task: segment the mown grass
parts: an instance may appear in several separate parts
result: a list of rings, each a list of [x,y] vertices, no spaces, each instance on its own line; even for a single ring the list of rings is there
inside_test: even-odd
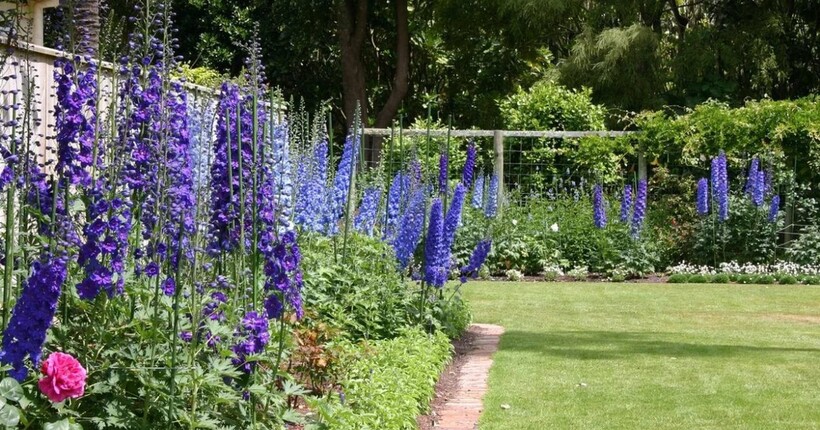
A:
[[[480,429],[795,429],[820,428],[820,287],[800,286],[701,285],[574,283],[477,283],[468,284],[463,289],[474,314],[474,322],[502,324],[506,330],[492,366]]]

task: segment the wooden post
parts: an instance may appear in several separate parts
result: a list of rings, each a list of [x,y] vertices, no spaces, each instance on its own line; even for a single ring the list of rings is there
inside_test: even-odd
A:
[[[504,190],[505,186],[504,179],[504,136],[502,130],[493,130],[494,153],[495,157],[494,162],[494,173],[498,179],[498,195],[497,195],[499,207],[498,216],[500,219],[504,200]]]
[[[642,152],[638,152],[638,180],[647,180],[647,165],[645,156]]]

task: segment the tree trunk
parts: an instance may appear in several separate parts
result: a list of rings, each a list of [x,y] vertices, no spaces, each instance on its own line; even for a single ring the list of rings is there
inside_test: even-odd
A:
[[[356,107],[360,106],[360,119],[362,124],[366,124],[366,119],[368,115],[368,105],[366,95],[365,65],[363,60],[362,53],[366,34],[368,9],[367,0],[340,0],[338,8],[338,36],[340,45],[342,73],[343,101],[345,119],[348,126],[353,125]]]
[[[94,54],[98,53],[100,38],[100,0],[61,0],[61,6],[73,7],[73,11],[68,15],[73,17],[76,34],[79,38],[80,42],[79,48]]]
[[[390,94],[387,101],[376,117],[375,128],[387,128],[394,118],[409,89],[409,75],[410,53],[408,16],[408,0],[395,0],[397,33],[396,58],[396,69]],[[369,161],[373,164],[377,164],[381,155],[382,139],[378,138],[372,141]]]

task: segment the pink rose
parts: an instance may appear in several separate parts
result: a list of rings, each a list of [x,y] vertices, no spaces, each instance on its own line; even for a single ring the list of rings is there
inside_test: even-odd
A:
[[[61,402],[68,398],[78,398],[84,394],[85,385],[87,373],[78,360],[71,355],[59,352],[53,352],[42,364],[41,368],[42,374],[47,375],[38,381],[38,385],[41,391],[53,402]]]

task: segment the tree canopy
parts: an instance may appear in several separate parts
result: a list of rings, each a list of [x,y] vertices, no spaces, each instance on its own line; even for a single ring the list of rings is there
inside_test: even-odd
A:
[[[567,0],[301,0],[179,0],[175,3],[182,54],[194,64],[236,74],[241,70],[245,54],[237,45],[250,37],[257,22],[268,76],[288,96],[304,99],[309,107],[329,102],[350,119],[355,103],[360,102],[369,124],[387,125],[401,109],[409,117],[425,116],[429,105],[441,117],[452,115],[456,126],[499,127],[502,123],[499,106],[504,99],[543,80],[556,81],[572,89],[591,88],[593,100],[614,111],[636,112],[668,105],[690,107],[712,98],[735,106],[750,98],[793,98],[817,92],[820,84],[820,11],[814,0],[597,0],[582,2]]]

